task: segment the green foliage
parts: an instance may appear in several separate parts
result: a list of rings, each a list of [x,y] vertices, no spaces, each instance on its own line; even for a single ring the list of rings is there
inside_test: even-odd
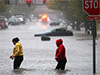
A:
[[[7,7],[5,3],[4,5],[4,0],[0,0],[0,12],[2,13],[7,11]]]
[[[82,6],[82,0],[50,0],[47,2],[48,8],[64,11],[63,12],[67,19],[69,19],[71,21],[76,21],[81,22],[86,20],[86,18],[87,14],[83,11]]]
[[[48,8],[59,10],[60,10],[64,13],[64,17],[66,18],[73,23],[73,28],[76,26],[79,31],[80,29],[80,27],[79,26],[81,22],[82,22],[86,23],[84,25],[86,30],[88,26],[87,15],[83,10],[82,7],[82,0],[49,0],[47,3]],[[74,24],[75,21],[77,21],[77,25]]]
[[[49,9],[53,9],[58,10],[58,7],[55,1],[56,0],[48,0],[47,3],[47,5]]]
[[[48,8],[58,10],[62,10],[62,11],[66,9],[67,2],[66,4],[67,0],[48,0],[47,3]]]

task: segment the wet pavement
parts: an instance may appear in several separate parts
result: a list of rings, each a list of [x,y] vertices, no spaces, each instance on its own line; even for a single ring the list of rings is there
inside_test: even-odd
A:
[[[4,30],[0,30],[0,75],[93,75],[93,54],[92,41],[92,37],[89,35],[84,34],[84,32],[82,31],[77,31],[73,30],[74,32],[74,36],[68,36],[60,37],[62,36],[56,37],[51,37],[51,40],[49,41],[41,41],[41,38],[39,37],[34,37],[34,34],[40,32],[44,31],[46,29],[51,28],[50,26],[42,25],[38,22],[39,23],[27,23],[26,25],[10,26],[9,27],[9,28]],[[9,56],[12,55],[13,49],[12,38],[17,37],[15,36],[19,37],[23,46],[24,54],[24,60],[22,64],[20,69],[14,71],[13,68],[13,60],[10,59]],[[57,48],[55,43],[56,39],[60,39],[59,38],[63,39],[65,47],[66,47],[66,55],[68,60],[65,71],[60,71],[54,70],[56,66],[57,63],[54,58],[55,57],[55,53],[56,49]],[[96,48],[96,65],[97,71],[96,75],[100,75],[100,41],[100,37],[98,37]]]

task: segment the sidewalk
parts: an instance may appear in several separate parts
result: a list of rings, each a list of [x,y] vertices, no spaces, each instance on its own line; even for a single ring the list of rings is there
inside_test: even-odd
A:
[[[90,33],[90,35],[85,33],[85,30],[78,31],[74,30],[71,30],[74,32],[75,36],[78,36],[86,38],[86,37],[90,38],[94,38],[93,37]],[[98,38],[100,38],[100,30],[96,33],[98,33]]]

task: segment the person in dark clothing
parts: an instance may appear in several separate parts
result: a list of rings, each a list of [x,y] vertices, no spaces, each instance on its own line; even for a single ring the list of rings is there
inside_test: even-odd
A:
[[[64,45],[61,43],[63,43],[62,39],[58,39],[57,41],[56,39],[56,44],[58,48],[57,48],[55,56],[55,59],[58,63],[55,69],[60,70],[65,70],[65,66],[67,61],[65,53],[66,52],[65,49]]]
[[[14,38],[12,41],[15,46],[13,49],[13,55],[10,56],[11,59],[14,59],[14,63],[13,67],[14,69],[18,69],[20,66],[23,60],[23,50],[22,45],[23,44],[19,43],[19,38]]]

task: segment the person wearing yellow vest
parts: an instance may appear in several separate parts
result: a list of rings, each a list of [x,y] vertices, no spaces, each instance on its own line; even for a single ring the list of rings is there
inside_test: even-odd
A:
[[[13,51],[13,55],[10,56],[11,59],[14,59],[14,62],[13,69],[18,69],[20,66],[23,60],[23,51],[22,44],[18,42],[20,41],[18,37],[15,38],[14,37],[12,41],[15,46],[14,45]]]

